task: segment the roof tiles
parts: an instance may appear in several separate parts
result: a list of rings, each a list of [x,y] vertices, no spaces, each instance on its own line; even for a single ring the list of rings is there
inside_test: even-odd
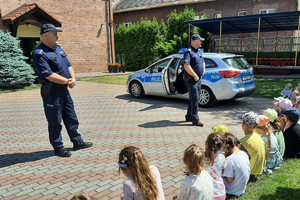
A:
[[[122,12],[138,10],[147,9],[158,7],[162,7],[176,5],[201,2],[210,1],[208,0],[120,0],[114,7],[114,12]]]
[[[21,6],[14,10],[2,17],[2,20],[8,20],[10,19],[12,21],[28,12],[36,7],[37,7],[39,6],[35,3],[31,4],[25,4]]]

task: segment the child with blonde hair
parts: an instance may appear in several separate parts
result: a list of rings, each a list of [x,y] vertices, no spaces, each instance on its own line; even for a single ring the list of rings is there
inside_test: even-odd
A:
[[[191,199],[200,200],[212,200],[214,196],[213,193],[213,181],[211,177],[208,172],[204,170],[205,158],[203,150],[196,144],[191,144],[186,150],[185,148],[184,154],[183,161],[185,165],[187,172],[189,175],[182,181],[181,185],[180,194],[172,199],[181,200],[187,200]]]
[[[145,157],[140,150],[136,147],[132,146],[129,146],[122,149],[119,155],[119,159],[118,164],[120,168],[119,168],[127,178],[123,184],[123,191],[124,195],[121,200],[165,200],[164,193],[162,187],[161,181],[161,177],[157,167],[153,166],[154,165],[149,165]]]
[[[213,186],[214,200],[225,200],[226,197],[225,186],[221,175],[223,171],[226,166],[225,157],[221,150],[224,144],[223,138],[222,138],[220,134],[216,133],[213,133],[209,134],[205,143],[205,151],[206,165],[206,169],[213,179]]]
[[[266,109],[263,113],[263,115],[267,116],[269,120],[269,125],[270,123],[272,133],[276,136],[279,147],[280,154],[283,156],[285,151],[285,143],[283,133],[281,127],[280,129],[280,124],[278,120],[278,112],[276,110],[272,109]]]

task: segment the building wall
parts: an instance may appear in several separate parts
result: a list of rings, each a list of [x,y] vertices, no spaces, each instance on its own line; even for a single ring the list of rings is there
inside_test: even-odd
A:
[[[168,15],[176,9],[177,13],[183,11],[185,7],[193,8],[196,14],[202,16],[205,12],[209,19],[210,18],[214,18],[215,13],[221,13],[223,17],[228,17],[237,16],[237,11],[247,11],[247,15],[259,14],[259,10],[264,9],[274,9],[278,12],[289,12],[298,10],[298,0],[287,0],[283,1],[279,0],[263,0],[260,2],[255,2],[252,0],[217,0],[215,1],[205,2],[201,2],[190,4],[174,6],[158,8],[146,9],[130,12],[114,13],[114,23],[116,24],[132,22],[136,22],[143,18],[153,19],[154,17],[158,20],[164,19],[166,21]],[[287,32],[281,33],[281,35],[291,35],[293,31],[285,31]],[[262,36],[270,34],[267,33],[262,33]]]
[[[105,0],[57,0],[53,1],[43,0],[0,0],[1,10],[2,16],[12,11],[25,3],[29,4],[36,3],[47,12],[62,23],[62,28],[63,32],[59,34],[59,38],[58,42],[66,52],[76,72],[94,72],[107,71],[108,51],[106,25]],[[101,24],[103,24],[101,34],[97,38]]]

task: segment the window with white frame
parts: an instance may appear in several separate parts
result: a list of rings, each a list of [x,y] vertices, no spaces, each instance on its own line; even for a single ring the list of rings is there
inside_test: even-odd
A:
[[[220,13],[215,13],[214,16],[214,18],[222,18],[222,14]]]
[[[238,11],[237,15],[240,16],[246,16],[247,15],[247,11]]]
[[[259,14],[265,14],[276,13],[276,9],[261,9],[259,12]]]

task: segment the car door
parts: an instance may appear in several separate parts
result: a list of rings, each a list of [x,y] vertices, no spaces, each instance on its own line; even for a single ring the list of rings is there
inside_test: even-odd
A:
[[[165,95],[166,93],[162,80],[162,74],[170,62],[171,60],[171,58],[166,58],[168,59],[164,59],[152,65],[145,70],[146,74],[144,84],[145,90],[146,90],[148,94],[159,95]]]
[[[176,83],[178,71],[178,69],[180,61],[183,58],[175,57],[171,60],[171,61],[169,65],[164,72],[163,76],[164,78],[164,83],[166,90],[168,94],[174,94],[176,91]]]

